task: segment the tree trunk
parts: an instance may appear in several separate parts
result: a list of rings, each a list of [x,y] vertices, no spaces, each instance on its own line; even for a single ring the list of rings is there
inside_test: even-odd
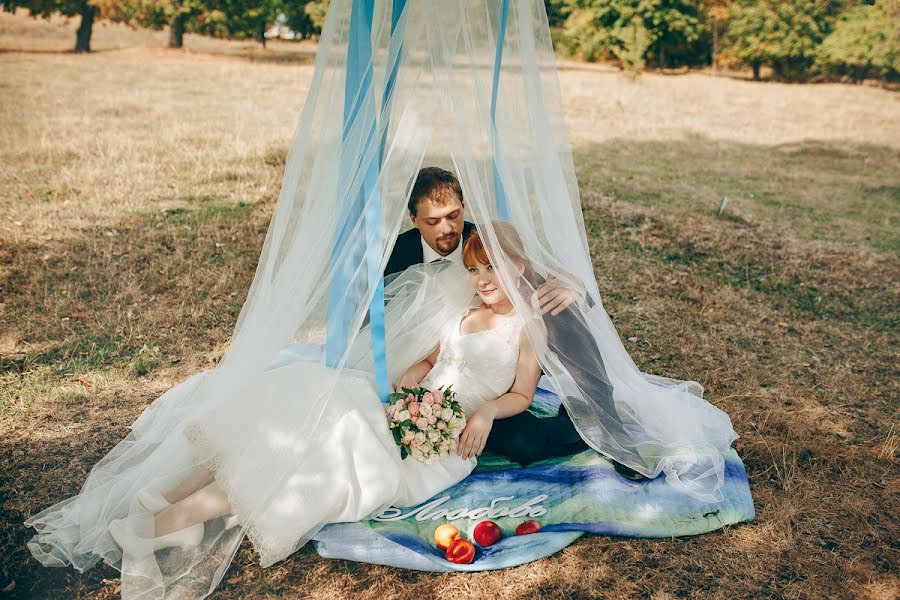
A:
[[[759,81],[760,79],[760,75],[761,63],[759,62],[753,62],[752,64],[753,76],[753,80],[755,81]]]
[[[258,40],[264,50],[266,47],[266,40],[265,33],[266,29],[264,21],[260,26],[258,32]]]
[[[82,0],[80,8],[81,20],[79,27],[76,33],[76,41],[75,52],[91,52],[90,43],[91,39],[93,22],[97,12],[97,8],[89,3],[88,0]]]
[[[184,12],[177,12],[170,23],[169,48],[182,48],[183,46],[184,29],[188,14]]]
[[[714,18],[713,21],[713,44],[711,61],[712,71],[713,74],[716,74],[717,70],[718,41],[718,20]]]

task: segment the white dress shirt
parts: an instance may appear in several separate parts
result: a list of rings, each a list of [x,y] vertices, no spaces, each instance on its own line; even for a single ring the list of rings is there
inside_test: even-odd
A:
[[[428,264],[435,261],[443,259],[458,264],[462,264],[462,249],[463,243],[461,239],[456,249],[447,256],[442,256],[430,246],[427,243],[422,237],[421,242],[423,250],[423,263]]]

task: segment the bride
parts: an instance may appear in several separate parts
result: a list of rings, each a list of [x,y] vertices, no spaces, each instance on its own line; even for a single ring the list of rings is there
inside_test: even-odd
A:
[[[171,435],[142,463],[111,475],[104,483],[106,494],[84,493],[53,506],[28,521],[39,532],[29,545],[34,555],[47,564],[69,561],[79,565],[77,554],[111,556],[106,529],[122,555],[123,597],[151,591],[156,597],[202,577],[185,577],[191,569],[221,554],[220,543],[233,530],[247,534],[265,567],[279,561],[307,542],[325,523],[359,521],[390,506],[415,506],[466,477],[475,466],[494,421],[524,412],[532,401],[541,372],[535,349],[524,330],[525,317],[515,308],[486,253],[484,244],[476,231],[463,247],[463,265],[412,268],[387,287],[389,293],[414,285],[418,294],[440,297],[440,307],[434,314],[416,307],[425,320],[443,319],[436,341],[418,322],[411,327],[434,348],[400,375],[397,387],[445,388],[452,385],[467,420],[454,452],[429,465],[411,458],[401,459],[370,372],[346,368],[340,374],[316,361],[294,361],[265,371],[250,393],[237,402],[174,424],[181,435]],[[506,267],[523,275],[531,270],[514,229],[496,221],[497,241],[510,262]],[[169,408],[162,397],[135,422],[136,431]],[[408,297],[389,304],[387,315],[409,317],[411,303]],[[117,446],[97,467],[116,460]],[[337,387],[328,404],[316,400]],[[196,465],[185,477],[174,478],[187,465]],[[315,427],[306,425],[315,412]],[[120,447],[135,443],[127,438]]]
[[[320,418],[326,432],[314,444],[298,438],[290,443],[304,452],[303,462],[291,468],[290,483],[263,500],[257,491],[271,487],[258,481],[269,477],[267,466],[280,460],[280,443],[272,443],[274,432],[288,432],[292,426],[282,420],[288,405],[301,405],[316,396],[316,386],[333,375],[316,363],[293,363],[268,372],[256,396],[215,415],[186,425],[185,434],[208,459],[208,464],[164,492],[142,490],[136,498],[154,517],[138,514],[111,522],[109,531],[123,550],[137,555],[177,545],[197,545],[203,540],[204,522],[233,514],[231,524],[241,523],[267,565],[282,559],[320,523],[357,521],[388,506],[415,506],[470,474],[485,445],[493,421],[525,412],[532,401],[541,372],[534,350],[522,331],[520,318],[489,263],[480,237],[475,232],[463,247],[463,258],[470,282],[481,302],[447,323],[433,352],[406,370],[397,387],[437,389],[452,386],[467,419],[454,453],[430,465],[414,460],[401,460],[371,377],[363,372],[345,372],[337,383],[341,390]],[[239,455],[230,440],[240,436],[251,452]],[[520,256],[501,235],[501,243],[509,255]],[[527,267],[523,256],[516,266],[522,273]]]

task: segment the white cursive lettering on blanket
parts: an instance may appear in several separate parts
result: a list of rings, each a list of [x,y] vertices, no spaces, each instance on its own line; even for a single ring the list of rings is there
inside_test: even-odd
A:
[[[493,519],[505,516],[516,518],[526,516],[534,518],[544,515],[547,511],[540,503],[547,499],[549,495],[538,495],[515,507],[503,506],[498,506],[499,503],[514,500],[514,496],[497,497],[492,500],[489,506],[485,507],[449,509],[437,507],[447,502],[452,496],[446,495],[431,501],[404,514],[401,508],[389,507],[373,519],[377,521],[395,521],[402,520],[415,516],[416,521],[435,520],[443,518],[449,521],[465,518],[472,520],[486,519]]]

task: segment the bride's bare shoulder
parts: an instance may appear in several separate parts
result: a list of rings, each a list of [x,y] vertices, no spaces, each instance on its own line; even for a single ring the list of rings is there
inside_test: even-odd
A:
[[[463,315],[461,322],[464,326],[462,328],[464,333],[469,333],[485,328],[486,316],[489,309],[488,305],[481,303],[483,304],[470,306]]]

